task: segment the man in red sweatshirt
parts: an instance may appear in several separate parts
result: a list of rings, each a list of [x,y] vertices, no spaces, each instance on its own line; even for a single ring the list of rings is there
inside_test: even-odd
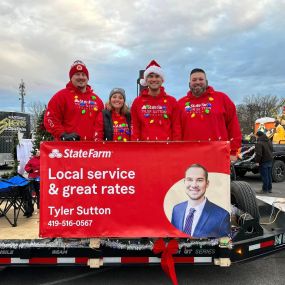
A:
[[[215,90],[209,85],[204,70],[197,68],[191,71],[189,84],[190,90],[185,97],[181,98],[178,102],[181,118],[181,122],[182,140],[187,141],[199,140],[202,141],[230,141],[231,151],[231,161],[235,161],[236,159],[237,152],[241,145],[241,139],[242,137],[234,103],[230,99],[226,94]]]
[[[89,77],[89,73],[84,63],[80,61],[75,61],[71,67],[69,74],[70,81],[67,83],[66,87],[55,94],[51,99],[48,104],[44,119],[44,125],[48,132],[57,140],[73,141],[74,140],[94,140],[95,136],[95,127],[98,117],[103,108],[103,101],[96,95],[88,84]]]
[[[144,77],[140,82],[142,86],[147,86],[147,88],[143,89],[139,97],[136,98],[133,103],[131,108],[131,112],[133,129],[131,139],[137,141],[158,141],[179,140],[181,139],[181,135],[179,119],[179,112],[177,102],[175,98],[167,94],[162,86],[164,79],[164,75],[160,66],[156,61],[152,60],[144,72]]]

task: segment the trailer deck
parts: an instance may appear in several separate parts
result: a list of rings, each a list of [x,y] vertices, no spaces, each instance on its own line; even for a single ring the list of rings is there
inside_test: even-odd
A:
[[[161,262],[159,255],[153,253],[153,246],[156,239],[141,238],[143,239],[109,239],[105,238],[101,239],[41,239],[38,237],[39,225],[39,216],[37,209],[31,218],[27,218],[20,214],[17,227],[12,227],[5,218],[0,218],[0,265],[6,265],[87,265],[94,267],[113,265],[136,264],[156,264]],[[178,239],[179,249],[177,253],[173,256],[175,264],[213,264],[223,266],[228,266],[232,263],[245,261],[278,251],[285,248],[285,199],[272,197],[258,196],[258,204],[261,217],[260,222],[262,233],[255,236],[248,233],[250,237],[236,240],[234,234],[232,241],[223,241],[215,239],[202,239],[198,240],[188,239]],[[234,227],[233,232],[238,232],[238,227]]]

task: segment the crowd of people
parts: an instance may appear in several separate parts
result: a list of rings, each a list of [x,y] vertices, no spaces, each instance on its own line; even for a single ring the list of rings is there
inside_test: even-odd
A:
[[[109,100],[105,105],[88,83],[89,79],[89,72],[84,62],[76,60],[72,65],[69,72],[69,81],[64,89],[57,92],[48,103],[44,118],[44,125],[47,131],[53,136],[54,140],[69,141],[138,141],[230,141],[231,149],[230,156],[232,161],[236,160],[238,150],[241,144],[241,133],[234,103],[226,94],[215,90],[208,83],[205,71],[199,68],[192,69],[189,76],[189,90],[186,95],[178,101],[172,96],[168,94],[163,86],[165,78],[163,70],[154,59],[147,65],[140,83],[144,87],[129,109],[126,103],[126,94],[124,88],[115,88],[110,91]],[[38,160],[36,155],[27,163],[26,170],[31,178],[37,172],[31,166]],[[39,198],[38,184],[33,181],[33,186]],[[31,215],[30,211],[27,216]]]
[[[111,90],[108,102],[104,105],[102,101],[88,84],[89,74],[87,67],[82,61],[74,61],[69,72],[70,79],[65,88],[56,93],[50,100],[45,114],[44,123],[47,131],[51,133],[55,140],[71,141],[75,140],[142,141],[191,141],[195,140],[208,141],[230,141],[231,147],[231,160],[236,160],[236,155],[241,143],[241,133],[234,103],[226,94],[215,90],[208,83],[205,71],[199,68],[193,69],[190,74],[189,85],[190,89],[184,97],[177,101],[174,97],[168,94],[163,86],[165,78],[163,68],[154,59],[147,65],[140,83],[144,87],[138,97],[134,101],[129,111],[126,102],[126,95],[123,88],[115,88]]]

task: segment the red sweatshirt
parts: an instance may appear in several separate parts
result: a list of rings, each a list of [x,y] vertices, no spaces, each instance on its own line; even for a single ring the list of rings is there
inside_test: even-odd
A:
[[[141,95],[135,99],[133,103],[131,108],[132,124],[133,125],[132,140],[148,140],[153,141],[160,140],[158,141],[175,140],[181,140],[181,136],[179,120],[179,112],[177,103],[175,98],[165,93],[164,89],[162,86],[158,96],[152,96],[148,94],[148,89],[144,89],[141,93]]]
[[[241,145],[241,139],[242,137],[234,103],[229,98],[226,94],[216,91],[211,87],[208,87],[205,93],[201,96],[197,98],[189,91],[186,96],[182,98],[178,101],[179,109],[181,113],[181,118],[182,140],[188,141],[195,140],[201,140],[206,141],[211,140],[215,141],[219,140],[231,142],[231,154],[234,155],[236,154]]]
[[[65,132],[70,133],[74,132],[80,135],[81,140],[94,140],[95,132],[95,126],[98,116],[103,108],[103,102],[93,91],[89,85],[85,93],[81,93],[70,81],[66,86],[66,88],[61,90],[54,95],[49,102],[45,115],[44,121],[44,125],[48,132],[52,134],[55,139],[60,139],[60,135]]]
[[[95,140],[98,141],[106,140],[113,141],[120,141],[125,142],[130,141],[131,134],[131,130],[129,128],[127,120],[126,115],[122,115],[115,112],[116,111],[112,111],[108,112],[108,110],[105,114],[105,118],[106,120],[104,123],[104,115],[103,113],[99,114],[98,119],[96,126]],[[98,128],[103,129],[103,133],[98,132]]]
[[[33,156],[28,162],[25,166],[25,171],[28,172],[28,177],[31,178],[35,178],[40,177],[40,156]]]

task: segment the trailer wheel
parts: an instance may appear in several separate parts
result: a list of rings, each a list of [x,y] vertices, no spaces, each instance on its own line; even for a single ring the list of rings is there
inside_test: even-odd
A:
[[[285,180],[285,163],[283,161],[279,160],[275,160],[274,162],[273,160],[272,173],[272,180],[275,182],[281,182]]]
[[[254,191],[248,183],[243,181],[232,181],[231,184],[231,204],[235,205],[237,208],[241,210],[250,214],[251,216],[259,221],[260,216],[259,214],[258,207],[256,199],[256,196]]]

